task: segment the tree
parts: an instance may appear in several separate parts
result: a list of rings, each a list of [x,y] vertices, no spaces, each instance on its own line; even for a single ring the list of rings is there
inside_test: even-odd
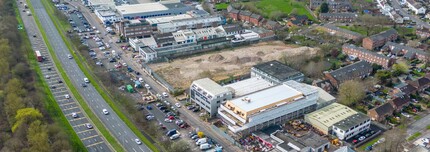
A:
[[[12,128],[13,133],[16,129],[18,127],[22,124],[25,123],[34,121],[39,119],[43,117],[39,110],[32,108],[26,108],[22,109],[19,109],[15,117],[15,121],[16,121]]]
[[[328,13],[329,12],[329,8],[328,3],[325,2],[321,4],[320,9],[320,13]]]
[[[409,65],[408,67],[407,63],[403,62],[399,62],[393,65],[393,74],[394,76],[398,76],[402,74],[407,74],[409,70]]]
[[[353,105],[359,101],[365,98],[365,89],[361,83],[360,81],[354,80],[350,80],[341,84],[339,88],[339,96],[338,98],[339,102],[347,106],[349,106]]]
[[[174,152],[186,152],[191,151],[190,145],[185,141],[183,140],[179,140],[181,141],[175,142],[170,146],[169,151]]]
[[[390,79],[392,75],[390,71],[386,70],[378,70],[375,75],[379,80],[380,81],[383,83],[386,83],[388,79]]]
[[[27,136],[28,142],[30,146],[30,151],[41,152],[48,152],[52,150],[53,149],[50,149],[48,136],[46,124],[44,126],[40,120],[37,120],[33,122],[29,125]]]

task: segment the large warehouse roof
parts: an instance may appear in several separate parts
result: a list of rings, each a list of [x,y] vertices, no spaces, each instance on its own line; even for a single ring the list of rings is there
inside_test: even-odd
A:
[[[164,5],[160,3],[156,2],[157,3],[148,3],[129,5],[125,5],[117,6],[116,9],[117,9],[119,13],[124,14],[133,14],[149,12],[160,11],[168,10],[169,8]]]

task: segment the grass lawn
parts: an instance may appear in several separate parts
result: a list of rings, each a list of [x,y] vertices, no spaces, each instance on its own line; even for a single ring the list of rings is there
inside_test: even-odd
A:
[[[409,141],[411,141],[415,139],[420,136],[421,136],[421,132],[417,132],[411,135],[411,136],[406,139]]]
[[[229,4],[227,3],[218,3],[220,4],[216,4],[215,6],[217,10],[226,10]]]
[[[367,29],[366,27],[362,26],[338,26],[341,28],[349,30],[355,32],[362,34],[364,36],[366,36],[376,34],[389,29],[389,27],[375,28]]]
[[[92,83],[94,87],[101,95],[104,99],[115,112],[121,119],[133,132],[135,134],[142,140],[144,144],[148,146],[152,151],[157,152],[159,151],[154,144],[149,141],[131,121],[125,115],[114,103],[105,90],[102,86],[97,83]],[[76,47],[72,45],[70,41],[64,34],[65,31],[68,30],[70,25],[66,21],[62,21],[54,15],[51,14],[55,9],[54,5],[45,0],[42,0],[44,6],[48,13],[50,17],[53,21],[57,29],[69,50],[76,50]],[[77,53],[73,51],[70,53],[74,56],[75,60],[81,61],[83,62],[76,62],[82,71],[87,77],[91,82],[99,82],[89,71],[88,66],[85,66],[86,63],[84,58]],[[108,136],[107,139],[117,151],[123,151],[123,149],[119,149],[118,141],[109,134],[109,135],[102,134]],[[102,129],[106,130],[106,128],[102,127]],[[108,139],[112,137],[114,139]],[[115,140],[116,142],[112,141]]]
[[[414,118],[414,120],[418,120],[422,118],[421,117],[420,115],[416,115]]]
[[[360,149],[364,151],[366,147],[370,146],[377,142],[380,138],[375,138],[369,141],[365,144],[359,147],[359,149]]]
[[[251,3],[255,3],[255,6],[259,9],[260,9],[263,14],[262,15],[266,17],[270,16],[271,13],[275,11],[279,11],[289,14],[294,10],[295,10],[297,14],[301,15],[305,15],[308,16],[309,19],[314,20],[316,20],[315,19],[305,7],[305,4],[302,2],[298,2],[294,0],[262,0],[258,2],[249,2]]]
[[[53,95],[49,88],[48,84],[43,80],[43,75],[41,71],[37,61],[30,42],[26,33],[24,27],[19,33],[22,38],[22,46],[27,52],[27,58],[31,69],[36,72],[36,85],[38,90],[43,94],[44,98],[44,104],[46,109],[50,115],[50,116],[58,125],[64,129],[65,133],[69,135],[69,140],[74,152],[77,151],[83,152],[87,151],[87,150],[69,123],[67,119],[63,114],[59,106],[55,100]],[[18,9],[15,2],[14,4],[16,17],[19,25],[24,25]]]

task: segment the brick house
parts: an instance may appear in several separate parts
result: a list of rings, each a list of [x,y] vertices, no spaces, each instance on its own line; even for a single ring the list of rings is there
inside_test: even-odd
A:
[[[308,17],[305,15],[294,15],[288,20],[287,25],[290,27],[297,26],[308,25],[308,21],[309,21]]]
[[[239,14],[238,20],[239,20],[243,22],[249,22],[250,20],[250,18],[252,14],[251,12],[244,10],[240,11]]]
[[[373,69],[373,68],[370,63],[369,63],[365,61],[361,61],[354,63],[338,69],[330,72],[324,72],[325,78],[330,81],[333,86],[337,88],[338,88],[340,84],[346,81],[355,79],[360,78],[364,78],[368,76],[372,73]]]
[[[259,23],[260,21],[263,17],[261,15],[257,14],[252,14],[250,17],[249,22],[253,24],[254,25],[259,26],[260,24]]]
[[[413,94],[417,92],[417,88],[410,84],[402,83],[393,87],[395,88],[389,91],[391,92],[389,94],[394,97],[410,96],[408,95]]]
[[[239,19],[239,15],[240,11],[236,9],[232,9],[228,12],[228,16],[231,18],[233,19],[231,20],[238,21]]]
[[[322,26],[321,25],[321,29],[331,34],[348,39],[350,39],[356,42],[362,41],[363,37],[361,34],[348,30],[341,28],[338,27],[332,24],[326,24]]]
[[[357,16],[357,14],[353,13],[320,13],[319,15],[319,19],[323,21],[331,21],[348,22],[352,22],[356,20]]]
[[[390,103],[386,103],[382,105],[369,110],[368,110],[367,114],[372,120],[380,122],[386,119],[386,117],[393,115],[394,109]]]
[[[430,36],[430,29],[429,29],[425,27],[421,26],[421,27],[416,29],[416,35],[417,35],[421,38],[429,38]]]
[[[262,25],[266,28],[270,30],[273,30],[281,28],[281,25],[277,22],[270,20],[265,20],[267,21],[263,24],[260,25]]]
[[[397,31],[393,29],[391,29],[386,31],[385,31],[378,34],[373,35],[369,37],[364,38],[363,41],[362,46],[367,49],[370,50],[372,50],[378,47],[384,46],[386,42],[393,41],[397,39],[398,35]]]
[[[348,54],[346,55],[354,56],[360,59],[361,60],[367,61],[367,62],[376,64],[380,65],[385,68],[389,68],[390,67],[395,63],[395,59],[394,58],[390,58],[381,54],[367,50],[361,47],[358,47],[352,44],[344,44],[342,48],[343,53]]]
[[[314,10],[320,7],[323,3],[327,3],[329,7],[329,10],[333,12],[346,12],[352,9],[352,3],[351,5],[350,0],[310,0],[310,7],[313,11]]]
[[[385,51],[397,56],[402,56],[407,59],[411,60],[412,59],[417,59],[421,61],[426,62],[430,61],[430,54],[422,50],[407,46],[392,42],[387,42],[381,50],[384,51]]]
[[[430,79],[425,77],[421,77],[423,78],[416,79],[418,80],[407,82],[411,85],[416,88],[418,89],[415,89],[419,92],[423,92],[426,89],[430,87]]]
[[[394,110],[394,111],[399,112],[405,107],[409,105],[410,99],[410,98],[406,96],[404,97],[398,97],[389,101],[389,102],[392,106]]]

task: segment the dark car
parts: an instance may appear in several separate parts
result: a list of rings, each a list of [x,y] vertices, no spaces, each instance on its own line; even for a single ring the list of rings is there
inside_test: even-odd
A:
[[[166,113],[171,112],[169,110],[165,109],[161,111],[164,113]]]
[[[87,87],[87,84],[83,83],[80,85],[83,87]]]
[[[147,108],[148,110],[152,110],[152,106],[148,105]]]
[[[164,106],[162,106],[158,108],[161,110],[164,110],[168,108]]]
[[[190,110],[194,109],[196,107],[192,105],[191,106],[187,106],[187,109]]]
[[[109,62],[113,63],[111,62],[115,62],[118,61],[114,58],[111,58],[110,57]]]
[[[58,80],[58,83],[64,83],[60,80]]]
[[[199,108],[195,108],[191,111],[196,112],[200,111]]]

